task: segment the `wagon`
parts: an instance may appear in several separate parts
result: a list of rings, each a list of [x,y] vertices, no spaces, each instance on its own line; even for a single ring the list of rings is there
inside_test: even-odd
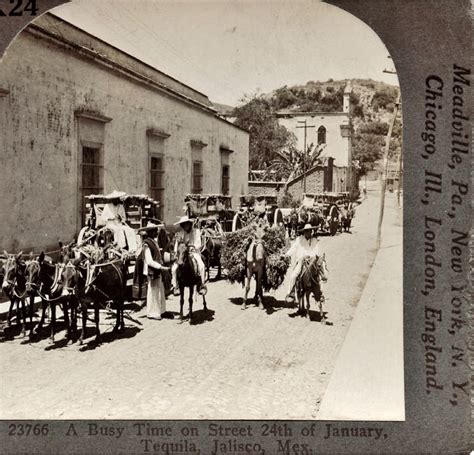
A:
[[[339,228],[340,221],[339,220],[339,205],[349,199],[349,193],[332,193],[326,192],[324,193],[305,193],[303,196],[303,200],[302,204],[308,211],[319,210],[321,211],[325,221],[320,228],[322,233],[328,233],[331,235],[335,235]]]
[[[234,216],[232,224],[232,231],[235,231],[244,227],[254,220],[259,218],[263,218],[271,225],[282,225],[284,221],[284,217],[282,211],[278,206],[277,200],[277,196],[269,195],[244,195],[240,197],[240,206],[238,211]]]
[[[144,194],[132,195],[123,192],[116,191],[107,195],[99,194],[85,196],[85,206],[87,210],[84,227],[80,230],[77,241],[77,245],[82,246],[89,244],[94,244],[104,247],[113,243],[122,252],[126,252],[127,265],[126,288],[126,294],[128,299],[134,298],[132,291],[133,277],[136,261],[142,245],[138,230],[144,227],[150,222],[165,227],[159,217],[159,202]],[[168,244],[166,229],[160,229],[158,240],[160,247]]]
[[[199,228],[205,225],[208,219],[213,221],[216,225],[217,223],[218,231],[227,232],[231,230],[234,213],[232,209],[232,200],[231,196],[219,194],[187,194],[184,199],[185,205],[184,209],[186,214],[191,218],[195,218]]]

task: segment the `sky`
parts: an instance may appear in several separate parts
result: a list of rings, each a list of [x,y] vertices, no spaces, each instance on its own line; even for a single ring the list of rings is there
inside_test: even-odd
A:
[[[384,69],[393,70],[393,65],[384,44],[372,30],[361,21],[343,10],[316,0],[252,0],[216,0],[212,1],[192,0],[74,0],[53,10],[54,14],[194,88],[208,95],[211,101],[236,106],[245,95],[268,92],[285,85],[304,84],[308,81],[325,81],[331,78],[335,80],[347,78],[368,78],[398,85],[396,76],[384,73]]]

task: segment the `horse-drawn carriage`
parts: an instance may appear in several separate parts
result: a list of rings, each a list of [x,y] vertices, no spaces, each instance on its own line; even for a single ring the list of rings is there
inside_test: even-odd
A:
[[[184,209],[187,216],[196,220],[197,227],[202,228],[207,224],[217,225],[217,231],[228,232],[232,229],[232,221],[234,214],[232,207],[232,200],[231,196],[219,194],[187,194],[184,199],[185,205]]]
[[[240,206],[232,221],[232,233],[248,225],[253,221],[259,218],[264,219],[270,226],[277,225],[282,225],[284,221],[284,217],[282,212],[277,203],[277,196],[269,195],[259,195],[255,196],[251,195],[244,195],[240,197]]]

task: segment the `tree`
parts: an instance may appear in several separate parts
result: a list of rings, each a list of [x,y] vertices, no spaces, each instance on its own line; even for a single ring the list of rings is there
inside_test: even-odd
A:
[[[248,96],[242,100],[244,104],[234,109],[233,114],[236,118],[235,124],[249,132],[250,136],[249,159],[250,169],[266,169],[269,163],[278,158],[278,153],[284,149],[288,150],[292,150],[296,141],[296,137],[283,126],[279,125],[272,109],[269,101],[262,96],[252,95],[254,96]]]

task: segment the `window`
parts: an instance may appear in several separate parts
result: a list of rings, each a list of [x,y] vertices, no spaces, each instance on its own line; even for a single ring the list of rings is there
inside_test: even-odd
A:
[[[82,223],[84,224],[86,217],[87,210],[86,210],[84,197],[91,194],[99,194],[103,192],[103,168],[101,156],[101,147],[82,146],[82,159],[81,196],[82,206],[81,211]]]
[[[221,186],[222,194],[224,195],[228,195],[230,191],[230,166],[228,165],[223,165],[222,168],[222,179]]]
[[[320,126],[318,130],[318,145],[322,144],[326,144],[326,129],[324,126]]]
[[[158,216],[160,219],[163,217],[164,197],[164,160],[163,156],[153,155],[150,158],[150,197],[159,202],[159,211]]]
[[[190,191],[194,194],[199,194],[203,191],[202,184],[203,177],[202,172],[202,161],[193,161],[192,166],[192,191]]]

